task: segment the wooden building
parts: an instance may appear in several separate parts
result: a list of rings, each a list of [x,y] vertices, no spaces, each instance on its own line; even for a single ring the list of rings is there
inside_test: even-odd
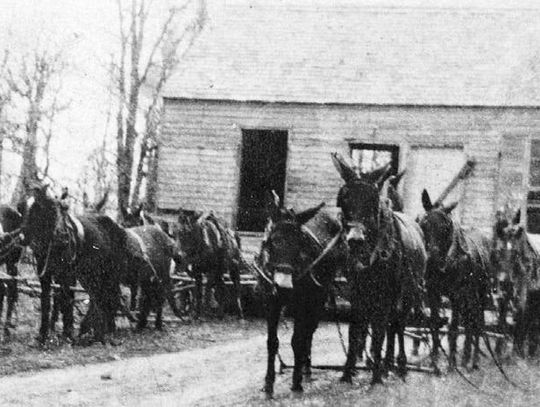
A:
[[[390,160],[395,169],[408,169],[402,187],[407,212],[414,216],[422,212],[420,194],[424,187],[436,198],[470,158],[476,162],[472,175],[456,187],[447,200],[460,200],[456,214],[466,226],[477,226],[490,233],[496,210],[505,204],[528,205],[529,230],[540,232],[540,171],[540,8],[507,9],[492,3],[492,9],[477,8],[377,6],[359,1],[310,1],[213,0],[208,3],[208,20],[203,30],[167,85],[164,101],[164,127],[160,138],[157,204],[162,214],[180,207],[215,211],[242,231],[261,231],[264,223],[264,193],[274,188],[288,206],[300,209],[324,202],[333,209],[341,181],[330,159],[330,152],[338,151],[351,157],[362,171]]]

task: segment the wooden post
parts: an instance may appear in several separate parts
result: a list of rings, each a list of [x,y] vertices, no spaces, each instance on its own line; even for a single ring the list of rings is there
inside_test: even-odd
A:
[[[458,173],[452,180],[449,184],[437,199],[434,203],[434,206],[440,205],[456,186],[460,180],[466,179],[471,173],[476,163],[473,159],[467,161]]]

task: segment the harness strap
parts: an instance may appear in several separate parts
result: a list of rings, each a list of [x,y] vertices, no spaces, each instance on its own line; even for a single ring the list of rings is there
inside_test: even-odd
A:
[[[313,232],[312,230],[308,228],[304,225],[302,225],[301,228],[302,232],[303,232],[309,236],[312,240],[319,248],[323,249],[324,246]]]
[[[75,229],[77,238],[79,242],[83,241],[85,236],[84,229],[82,224],[76,217],[71,214],[68,214],[68,218],[70,222],[71,222]]]
[[[307,267],[303,271],[299,278],[300,279],[304,277],[305,275],[309,273],[311,279],[317,286],[322,287],[322,284],[318,280],[314,274],[313,270],[328,254],[336,245],[341,237],[342,230],[341,228],[336,234],[312,263]],[[315,236],[310,230],[310,236],[312,236],[322,249],[323,247],[319,240]],[[303,229],[308,230],[310,229],[304,228]]]

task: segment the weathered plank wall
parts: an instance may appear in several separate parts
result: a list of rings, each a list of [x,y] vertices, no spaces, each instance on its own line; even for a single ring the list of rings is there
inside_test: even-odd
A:
[[[499,173],[505,155],[501,153],[503,135],[508,133],[526,138],[540,134],[540,111],[532,109],[425,107],[299,104],[181,100],[165,99],[164,125],[160,143],[160,153],[158,203],[159,208],[194,208],[214,211],[234,224],[238,198],[242,128],[272,128],[289,130],[289,144],[285,204],[302,209],[324,201],[332,208],[341,181],[330,160],[329,153],[337,150],[347,155],[349,142],[397,144],[401,149],[401,167],[406,166],[407,152],[411,146],[431,145],[435,146],[462,145],[466,156],[476,158],[477,165],[472,178],[466,181],[464,196],[460,204],[465,207],[461,213],[465,226],[477,226],[490,233],[495,209],[500,203]]]

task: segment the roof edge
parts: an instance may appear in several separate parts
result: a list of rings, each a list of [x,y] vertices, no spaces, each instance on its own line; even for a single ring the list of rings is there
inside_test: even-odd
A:
[[[282,105],[303,105],[307,106],[311,105],[320,106],[361,106],[384,107],[396,107],[419,108],[458,108],[481,109],[517,109],[540,110],[540,105],[511,105],[513,104],[504,105],[456,104],[446,104],[442,103],[438,104],[389,103],[350,102],[317,102],[295,101],[275,101],[251,99],[247,100],[216,98],[196,98],[172,96],[162,96],[163,100],[180,101],[223,103],[267,104]]]

